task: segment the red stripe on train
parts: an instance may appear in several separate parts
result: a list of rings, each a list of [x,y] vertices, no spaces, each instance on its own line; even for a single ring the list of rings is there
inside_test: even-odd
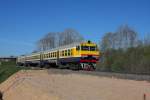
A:
[[[81,56],[91,56],[89,55],[91,54],[81,54]],[[100,55],[92,54],[91,55],[92,56],[98,56]]]
[[[80,62],[91,62],[96,63],[98,61],[96,60],[85,60],[81,59]]]

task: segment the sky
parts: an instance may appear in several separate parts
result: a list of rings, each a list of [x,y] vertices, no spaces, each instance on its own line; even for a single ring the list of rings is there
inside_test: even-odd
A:
[[[48,32],[61,32],[68,28],[72,28],[76,30],[84,36],[85,40],[91,40],[97,43],[99,42],[106,32],[115,32],[120,25],[128,24],[132,28],[137,31],[141,39],[146,34],[150,34],[150,0],[0,0],[0,56],[12,56],[10,55],[16,56],[24,54],[29,53],[36,49],[36,42]]]

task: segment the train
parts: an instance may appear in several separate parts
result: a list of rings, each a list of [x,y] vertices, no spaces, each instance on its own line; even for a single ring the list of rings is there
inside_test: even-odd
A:
[[[73,43],[65,46],[61,46],[56,48],[44,51],[36,52],[37,53],[32,53],[27,55],[19,56],[17,58],[17,65],[22,66],[35,66],[44,67],[48,67],[67,68],[75,70],[95,70],[96,68],[96,64],[99,60],[100,56],[100,50],[98,48],[97,44],[90,41],[84,41],[86,42]]]

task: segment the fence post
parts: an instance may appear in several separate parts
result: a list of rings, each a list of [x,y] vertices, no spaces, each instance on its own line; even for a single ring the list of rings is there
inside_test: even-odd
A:
[[[3,94],[0,90],[0,100],[3,100]]]
[[[144,100],[146,100],[146,94],[144,92],[143,99]]]

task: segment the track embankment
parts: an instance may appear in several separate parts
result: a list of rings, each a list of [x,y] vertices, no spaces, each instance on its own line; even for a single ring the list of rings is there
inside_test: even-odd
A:
[[[146,81],[136,81],[140,79],[133,80],[129,80],[125,77],[119,76],[120,77],[116,76],[119,74],[113,74],[115,75],[110,74],[104,75],[107,73],[91,72],[80,71],[62,70],[54,69],[50,69],[48,70],[30,70],[26,71],[24,70],[20,71],[13,75],[7,80],[0,85],[0,89],[3,93],[3,99],[6,100],[144,100],[144,94],[146,94],[146,100],[150,100],[150,82]],[[123,79],[118,79],[120,78],[125,78]],[[130,75],[127,77],[131,77]]]

